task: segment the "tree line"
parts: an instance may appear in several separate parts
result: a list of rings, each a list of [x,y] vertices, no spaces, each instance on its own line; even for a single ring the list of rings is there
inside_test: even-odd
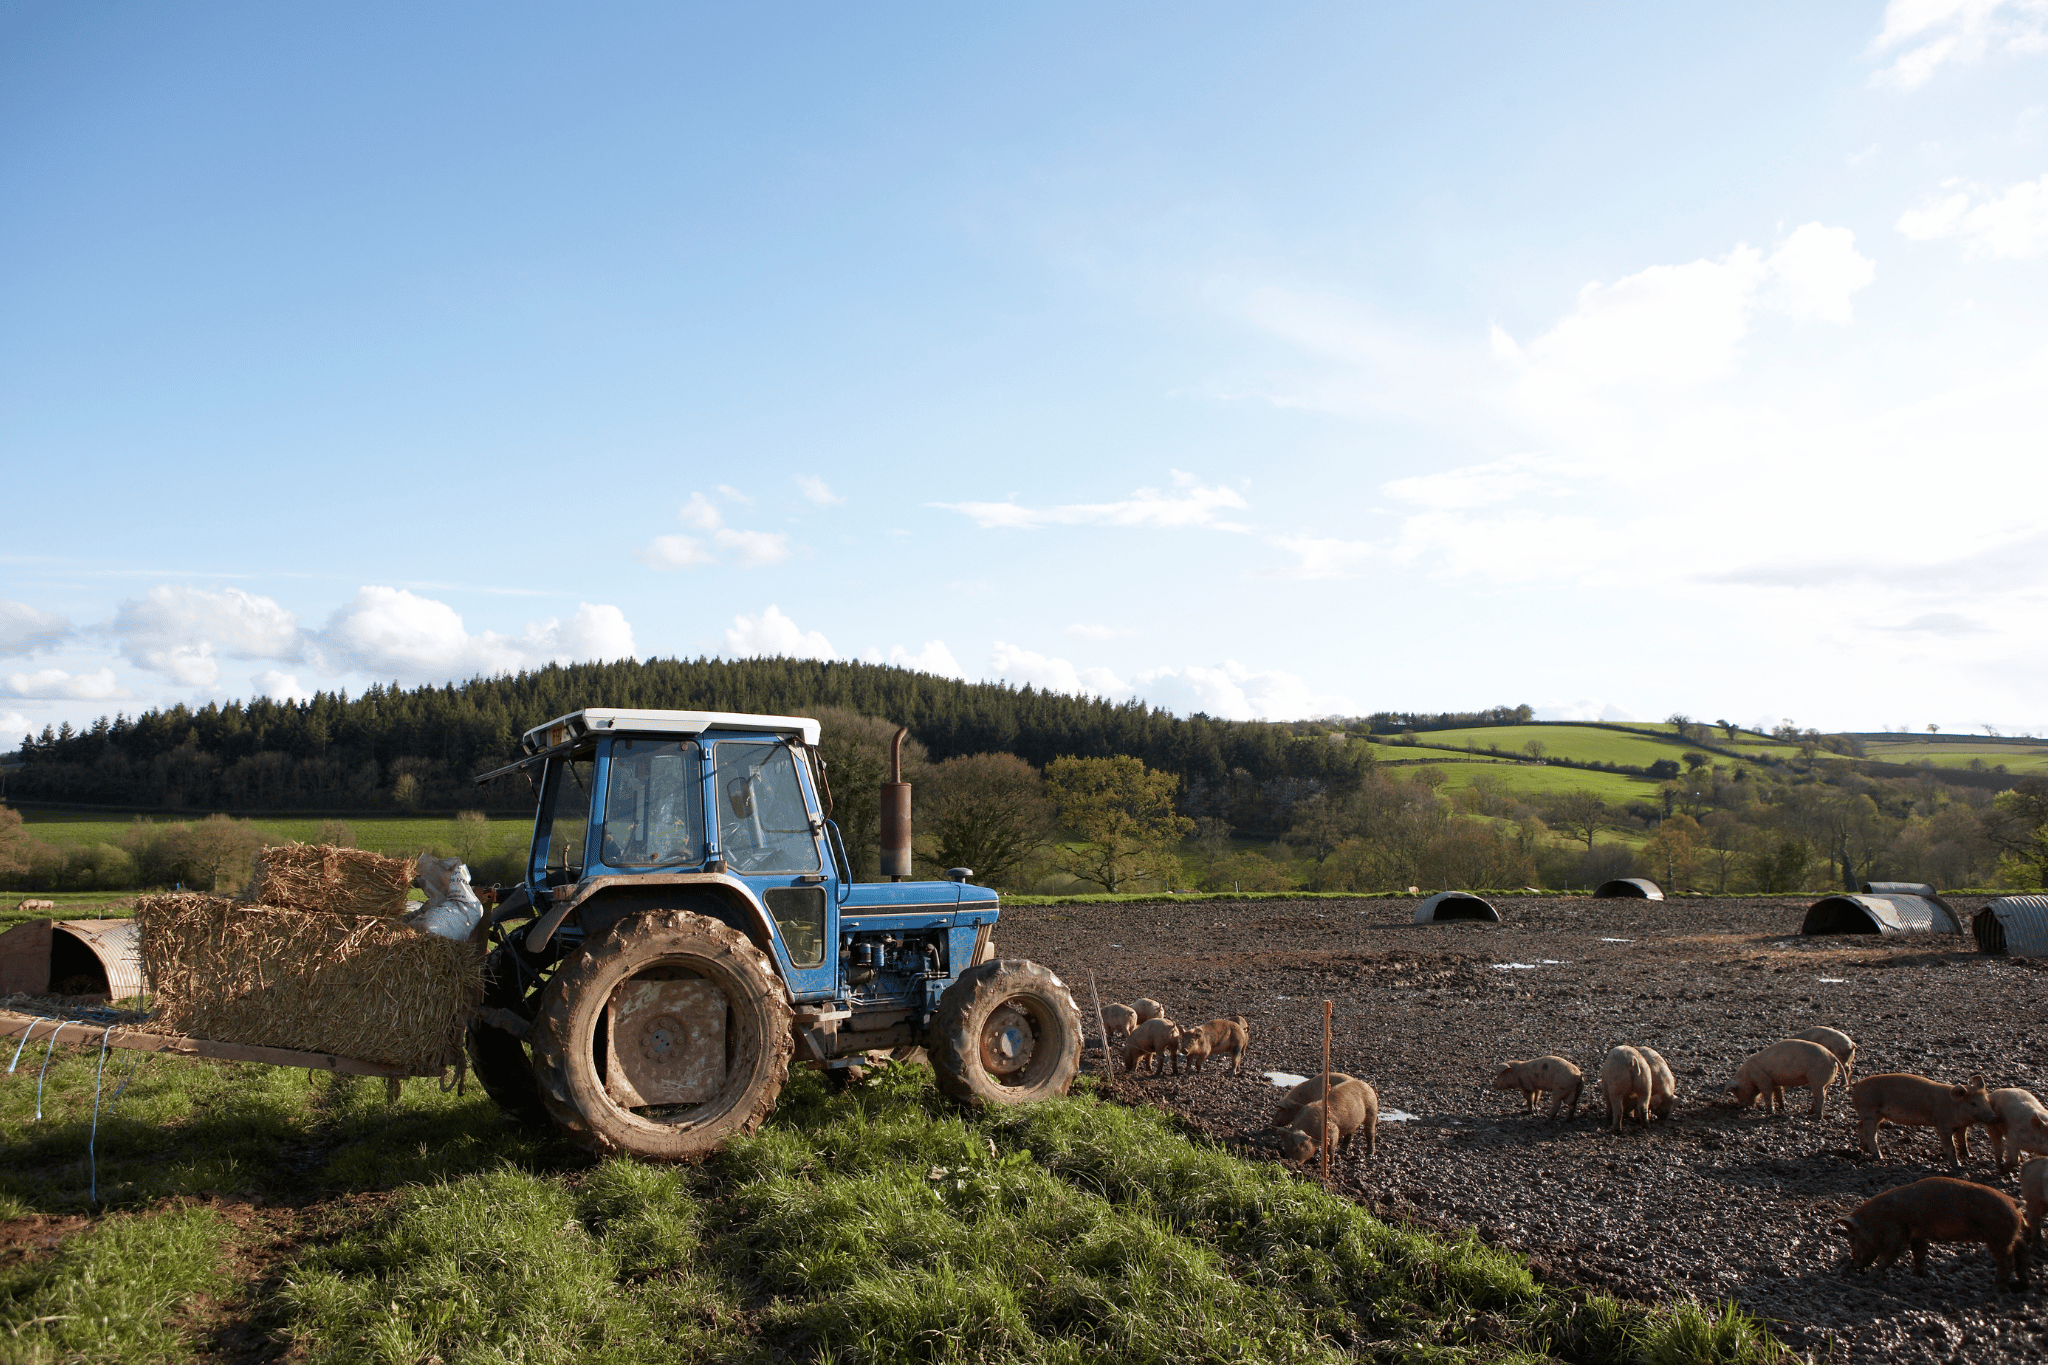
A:
[[[1128,755],[1180,779],[1183,797],[1246,828],[1283,831],[1293,802],[1309,791],[1353,786],[1372,763],[1364,743],[1330,742],[1325,725],[1180,718],[1154,707],[993,683],[970,683],[885,665],[776,658],[727,661],[701,658],[562,665],[437,687],[373,686],[359,696],[322,692],[304,702],[259,699],[103,717],[81,731],[67,725],[25,738],[5,788],[8,800],[205,811],[518,810],[532,800],[521,783],[500,783],[479,792],[470,778],[516,758],[522,731],[582,706],[814,715],[826,710],[908,726],[932,758],[1009,753],[1040,769],[1056,758]]]

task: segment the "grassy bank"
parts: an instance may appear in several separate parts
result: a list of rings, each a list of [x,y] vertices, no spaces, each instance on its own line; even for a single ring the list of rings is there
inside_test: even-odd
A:
[[[1750,1319],[1686,1302],[1654,1309],[1540,1287],[1515,1255],[1388,1225],[1294,1174],[1187,1139],[1165,1115],[1080,1096],[1023,1110],[966,1113],[938,1099],[923,1068],[894,1067],[840,1095],[806,1072],[794,1078],[769,1125],[700,1169],[590,1163],[551,1140],[509,1128],[488,1102],[413,1081],[391,1109],[378,1083],[153,1057],[99,1126],[99,1207],[86,1214],[93,1054],[54,1057],[38,1124],[30,1075],[0,1087],[0,1214],[49,1220],[56,1245],[0,1264],[0,1360],[174,1361],[219,1353],[224,1342],[261,1342],[313,1362],[743,1360],[946,1361],[1771,1360],[1781,1353]]]

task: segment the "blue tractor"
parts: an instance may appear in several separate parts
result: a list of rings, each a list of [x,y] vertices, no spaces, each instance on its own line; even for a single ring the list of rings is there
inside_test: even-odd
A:
[[[477,780],[525,774],[539,795],[526,879],[492,910],[485,999],[469,1027],[468,1052],[477,1079],[510,1116],[555,1125],[589,1151],[661,1160],[695,1160],[733,1134],[751,1131],[772,1109],[793,1060],[830,1070],[923,1047],[945,1093],[967,1102],[1019,1102],[1064,1094],[1078,1070],[1082,1029],[1070,992],[1052,972],[1034,963],[994,956],[998,896],[955,868],[941,881],[910,881],[909,788],[898,779],[883,785],[882,871],[891,881],[856,882],[837,827],[814,719],[689,711],[594,709],[578,710],[525,733],[520,761]]]

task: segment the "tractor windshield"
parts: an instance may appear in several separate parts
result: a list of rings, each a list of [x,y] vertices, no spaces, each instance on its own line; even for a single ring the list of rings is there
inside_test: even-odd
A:
[[[608,867],[631,868],[693,864],[703,860],[701,752],[694,740],[618,739],[612,742],[606,790],[601,858]]]

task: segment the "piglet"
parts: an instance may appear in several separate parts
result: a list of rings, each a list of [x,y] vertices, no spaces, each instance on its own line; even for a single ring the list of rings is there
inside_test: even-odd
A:
[[[1887,1270],[1910,1245],[1916,1275],[1927,1276],[1926,1249],[1930,1242],[1984,1243],[1995,1264],[1994,1289],[2004,1288],[2009,1278],[2015,1291],[2024,1292],[2028,1285],[2029,1254],[2021,1208],[2009,1195],[1982,1185],[1946,1177],[1930,1177],[1871,1198],[1829,1230],[1850,1240],[1850,1264],[1860,1271],[1876,1260],[1879,1271]]]
[[[1113,1002],[1102,1007],[1102,1023],[1107,1032],[1109,1041],[1117,1041],[1127,1037],[1139,1022],[1134,1010],[1123,1004]]]
[[[1556,1120],[1560,1107],[1568,1104],[1570,1117],[1575,1118],[1579,1107],[1583,1078],[1580,1068],[1561,1056],[1547,1055],[1527,1061],[1509,1061],[1503,1064],[1490,1087],[1495,1090],[1522,1092],[1525,1098],[1525,1114],[1534,1114],[1538,1094],[1548,1094],[1546,1117]]]
[[[1330,1133],[1339,1149],[1348,1150],[1356,1136],[1362,1131],[1366,1140],[1366,1155],[1371,1158],[1376,1152],[1376,1127],[1379,1107],[1376,1092],[1368,1083],[1353,1078],[1333,1086],[1330,1097],[1308,1103],[1295,1116],[1291,1126],[1279,1134],[1283,1158],[1291,1162],[1305,1162],[1317,1153],[1323,1135],[1326,1115]]]
[[[1299,1083],[1287,1092],[1274,1115],[1271,1126],[1278,1130],[1292,1127],[1296,1117],[1304,1107],[1324,1097],[1323,1078],[1318,1076]],[[1330,1076],[1330,1086],[1334,1089],[1357,1079],[1345,1073],[1332,1072]]]
[[[2002,1088],[1990,1092],[1990,1100],[1999,1117],[1986,1126],[2001,1175],[2009,1174],[2023,1151],[2041,1153],[2048,1152],[2048,1111],[2033,1094],[2021,1088]]]
[[[1166,1017],[1164,1006],[1155,999],[1141,998],[1133,1003],[1137,1022],[1141,1024],[1150,1020]]]
[[[2027,1162],[2021,1169],[2019,1183],[2034,1246],[2042,1246],[2044,1226],[2048,1226],[2048,1158],[2036,1158]]]
[[[1814,1027],[1787,1036],[1793,1039],[1815,1042],[1828,1049],[1841,1065],[1844,1083],[1851,1082],[1857,1045],[1849,1035],[1839,1030],[1826,1027]]]
[[[1647,1125],[1647,1106],[1651,1095],[1652,1071],[1642,1053],[1633,1046],[1621,1045],[1610,1050],[1601,1064],[1600,1083],[1608,1116],[1616,1133],[1622,1132],[1625,1119],[1633,1119]]]
[[[1149,1070],[1155,1075],[1160,1074],[1159,1057],[1164,1056],[1173,1058],[1174,1074],[1179,1075],[1178,1030],[1169,1020],[1157,1018],[1140,1023],[1123,1044],[1126,1071],[1135,1072],[1140,1061],[1150,1061]]]
[[[1787,1038],[1745,1059],[1727,1090],[1737,1108],[1751,1108],[1759,1095],[1766,1095],[1766,1112],[1785,1112],[1785,1088],[1807,1086],[1812,1096],[1811,1118],[1824,1118],[1826,1088],[1839,1076],[1840,1065],[1832,1051],[1813,1041]]]
[[[1860,1079],[1851,1089],[1851,1101],[1858,1115],[1860,1145],[1871,1156],[1881,1156],[1876,1134],[1883,1124],[1932,1127],[1937,1131],[1953,1165],[1959,1167],[1968,1156],[1968,1130],[1972,1124],[1989,1124],[1998,1118],[1982,1075],[1974,1075],[1966,1085],[1953,1085],[1908,1073],[1885,1073]]]
[[[1649,1111],[1661,1120],[1668,1118],[1675,1104],[1676,1092],[1675,1076],[1663,1057],[1654,1049],[1641,1045],[1636,1047],[1650,1067],[1652,1078],[1650,1095],[1648,1105]]]
[[[1211,1055],[1229,1055],[1232,1063],[1231,1075],[1241,1074],[1243,1061],[1248,1045],[1248,1022],[1242,1014],[1227,1018],[1217,1018],[1206,1024],[1180,1030],[1178,1038],[1179,1054],[1188,1060],[1191,1071],[1200,1072]]]

